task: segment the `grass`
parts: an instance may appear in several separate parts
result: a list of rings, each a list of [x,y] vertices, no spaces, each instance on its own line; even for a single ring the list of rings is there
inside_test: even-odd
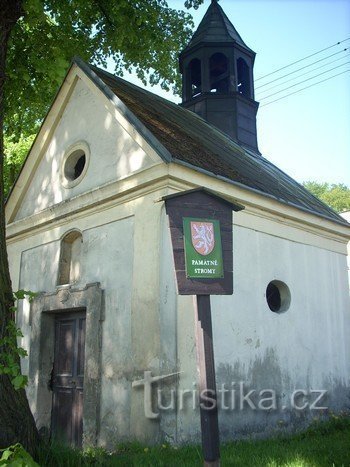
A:
[[[328,421],[314,423],[308,430],[293,436],[282,436],[274,439],[254,441],[239,441],[227,443],[221,446],[221,466],[268,467],[350,467],[350,417],[333,417]],[[135,442],[118,445],[114,453],[109,453],[101,448],[88,449],[84,451],[74,450],[62,446],[52,445],[41,450],[38,461],[41,466],[52,467],[119,466],[198,466],[203,465],[200,446],[192,446],[172,447],[166,444],[160,446],[148,447]]]

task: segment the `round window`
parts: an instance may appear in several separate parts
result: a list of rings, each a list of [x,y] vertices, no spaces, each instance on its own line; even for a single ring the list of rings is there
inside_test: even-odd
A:
[[[286,311],[290,308],[291,298],[290,291],[288,287],[284,282],[277,280],[272,280],[268,285],[266,289],[266,300],[270,310],[277,313],[281,313]]]
[[[64,174],[67,180],[72,181],[76,180],[82,173],[86,163],[86,155],[82,150],[78,150],[71,153],[65,164],[64,170]]]
[[[81,181],[85,174],[87,169],[89,153],[89,149],[87,143],[79,143],[71,147],[67,152],[65,156],[64,156],[61,173],[62,184],[67,188],[71,188],[77,185]]]

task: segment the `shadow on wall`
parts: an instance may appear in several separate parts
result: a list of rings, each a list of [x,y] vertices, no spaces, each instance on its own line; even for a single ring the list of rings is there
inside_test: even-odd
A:
[[[22,218],[41,211],[49,207],[113,181],[121,179],[152,164],[152,160],[122,126],[103,104],[95,94],[86,88],[84,83],[79,80],[59,122],[52,135],[45,134],[44,137],[49,136],[50,140],[45,147],[45,151],[35,174],[33,173],[29,188],[19,212],[18,218]],[[80,144],[89,150],[76,159],[76,146]],[[72,148],[72,159],[69,155]],[[83,162],[86,167],[82,167]]]
[[[324,380],[322,387],[318,388],[312,387],[308,381],[292,381],[290,375],[282,370],[275,348],[267,348],[262,358],[258,357],[247,367],[238,361],[232,364],[220,364],[217,369],[217,388],[220,425],[223,440],[230,439],[234,436],[239,438],[254,437],[267,437],[277,433],[295,431],[305,428],[311,421],[327,415],[332,412],[349,411],[350,407],[350,392],[346,382],[337,380],[331,377]]]

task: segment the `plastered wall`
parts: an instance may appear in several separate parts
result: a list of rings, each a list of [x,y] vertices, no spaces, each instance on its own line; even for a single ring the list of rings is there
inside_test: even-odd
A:
[[[101,348],[101,384],[98,444],[112,448],[118,441],[137,438],[147,442],[184,442],[199,441],[200,431],[198,407],[191,407],[191,391],[196,390],[197,368],[194,334],[194,311],[192,297],[177,296],[168,223],[159,192],[152,192],[143,197],[55,225],[43,232],[10,242],[9,251],[14,286],[51,293],[56,287],[60,239],[72,228],[80,229],[83,237],[80,281],[74,287],[83,287],[89,283],[99,282],[104,293],[104,306]],[[345,255],[322,248],[284,238],[277,223],[274,235],[238,225],[237,213],[234,222],[234,295],[224,297],[212,297],[213,330],[218,389],[225,383],[228,389],[244,384],[244,395],[251,389],[258,391],[270,389],[276,392],[278,406],[276,410],[255,410],[245,406],[234,410],[220,410],[220,427],[223,439],[251,434],[258,436],[270,434],[278,427],[300,427],[315,414],[309,411],[294,411],[287,405],[295,389],[310,390],[328,390],[328,396],[322,403],[336,410],[342,409],[349,399],[349,344],[350,318]],[[149,420],[144,415],[144,389],[133,388],[131,383],[143,378],[146,370],[155,376],[178,373],[175,377],[154,386],[164,390],[164,405],[169,401],[171,390],[176,391],[177,405],[175,410],[160,410],[159,419]],[[268,307],[265,296],[267,284],[276,278],[288,284],[291,295],[291,307],[283,314],[273,313]],[[22,303],[17,321],[24,332],[23,346],[30,350],[29,303]],[[190,391],[184,407],[180,410],[179,399],[181,391]],[[24,359],[23,370],[28,371],[28,362]]]

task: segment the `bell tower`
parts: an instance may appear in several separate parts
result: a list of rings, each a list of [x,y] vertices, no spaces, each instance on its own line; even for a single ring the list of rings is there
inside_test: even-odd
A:
[[[212,0],[206,13],[189,43],[179,56],[180,71],[182,75],[182,106],[195,112],[210,123],[229,135],[232,139],[259,154],[257,143],[256,116],[259,105],[254,99],[253,69],[255,54],[244,42],[216,0]]]

